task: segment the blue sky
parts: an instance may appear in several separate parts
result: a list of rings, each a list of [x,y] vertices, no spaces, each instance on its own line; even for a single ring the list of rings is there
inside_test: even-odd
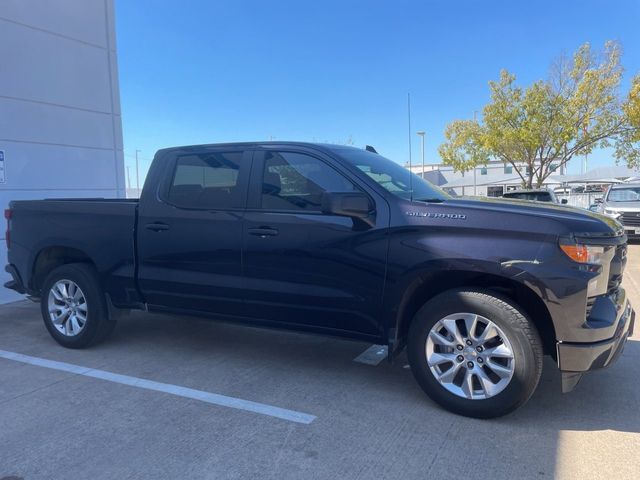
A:
[[[413,162],[419,161],[419,140],[414,131],[426,130],[426,162],[438,162],[437,146],[442,142],[445,125],[456,118],[471,118],[488,101],[488,80],[497,78],[501,67],[512,71],[523,86],[547,76],[550,63],[562,53],[569,54],[586,41],[599,48],[610,38],[624,45],[625,89],[632,75],[640,71],[640,1],[410,1],[398,0],[286,1],[228,0],[179,2],[167,0],[119,0],[116,5],[118,53],[126,164],[133,168],[134,150],[141,150],[141,173],[145,171],[156,149],[172,145],[277,139],[344,143],[351,138],[356,146],[374,145],[380,153],[401,163],[408,159],[407,92],[411,92]],[[599,151],[590,156],[589,167],[612,164],[611,152]],[[569,173],[579,172],[579,161],[573,159]]]

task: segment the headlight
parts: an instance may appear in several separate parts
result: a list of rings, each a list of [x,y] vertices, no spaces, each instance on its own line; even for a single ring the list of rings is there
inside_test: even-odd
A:
[[[598,264],[602,264],[605,257],[606,248],[601,246],[574,244],[560,244],[560,247],[566,255],[570,257],[573,260],[579,263]]]
[[[587,296],[592,297],[606,294],[607,290],[610,271],[611,261],[615,253],[615,248],[608,246],[587,245],[574,243],[560,243],[560,247],[565,254],[574,261],[581,264],[586,264],[597,265],[600,267],[586,267],[591,271],[598,274],[591,278],[588,283]]]
[[[605,214],[617,220],[621,215],[621,212],[612,209],[606,208],[605,207],[604,212]]]

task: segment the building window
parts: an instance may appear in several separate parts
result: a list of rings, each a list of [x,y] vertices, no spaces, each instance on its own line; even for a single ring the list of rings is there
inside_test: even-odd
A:
[[[550,167],[550,172],[555,172],[557,170],[558,166],[557,164],[552,164]]]
[[[504,187],[502,186],[488,186],[487,189],[487,196],[490,197],[500,197],[503,195],[504,191]]]
[[[486,167],[482,167],[480,170],[480,174],[483,175],[487,175],[487,169]]]
[[[513,167],[510,165],[505,165],[504,168],[504,174],[512,174],[513,172]]]
[[[529,175],[531,173],[531,169],[528,165],[525,170],[526,175]]]

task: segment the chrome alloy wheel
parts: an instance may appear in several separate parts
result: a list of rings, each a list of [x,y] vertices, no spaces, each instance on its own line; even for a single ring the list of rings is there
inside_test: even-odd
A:
[[[426,356],[429,367],[436,380],[447,390],[459,397],[475,400],[488,399],[503,391],[510,382],[514,372],[514,358],[512,346],[503,331],[494,323],[485,317],[471,313],[455,313],[442,318],[431,328],[426,343]]]
[[[63,279],[56,282],[51,288],[48,295],[48,309],[51,321],[54,327],[61,333],[66,336],[76,336],[83,330],[87,319],[87,306],[86,299],[83,292],[77,284],[70,280]]]

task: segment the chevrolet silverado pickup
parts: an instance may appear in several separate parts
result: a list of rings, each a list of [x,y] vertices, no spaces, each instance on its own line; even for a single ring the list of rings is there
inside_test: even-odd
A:
[[[58,199],[11,202],[5,214],[7,220],[8,270],[13,279],[6,286],[39,301],[45,326],[53,338],[64,347],[81,348],[101,340],[112,331],[121,311],[132,309],[204,316],[247,324],[334,335],[387,346],[390,361],[405,351],[417,383],[434,401],[457,414],[485,418],[504,415],[528,401],[540,380],[543,355],[552,356],[561,372],[563,391],[573,390],[583,373],[608,366],[617,359],[633,329],[635,315],[621,285],[627,250],[624,228],[611,217],[563,206],[522,201],[456,199],[369,148],[290,142],[270,142],[177,147],[160,150],[155,156],[139,201],[126,199]]]

